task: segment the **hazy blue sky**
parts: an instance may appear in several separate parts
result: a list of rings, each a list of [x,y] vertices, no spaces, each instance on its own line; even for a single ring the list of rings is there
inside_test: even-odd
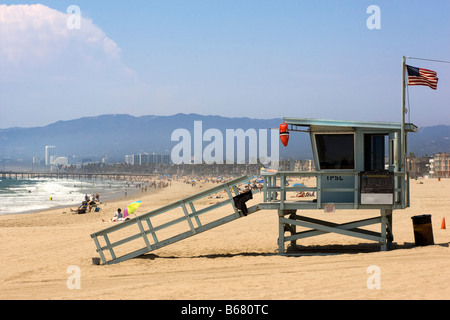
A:
[[[181,112],[239,117],[266,118],[280,117],[323,118],[349,120],[400,121],[401,57],[405,56],[450,60],[450,0],[419,1],[291,0],[178,0],[143,1],[108,0],[58,1],[0,1],[0,128],[42,126],[56,121],[103,114],[127,113],[133,115],[169,115]],[[408,64],[438,71],[439,83],[436,91],[420,86],[409,87],[412,122],[420,126],[450,123],[450,64],[408,60]],[[69,16],[66,8],[76,4],[81,10],[80,29],[67,27]],[[373,14],[365,12],[371,4],[380,7],[380,29],[368,29],[366,22]]]

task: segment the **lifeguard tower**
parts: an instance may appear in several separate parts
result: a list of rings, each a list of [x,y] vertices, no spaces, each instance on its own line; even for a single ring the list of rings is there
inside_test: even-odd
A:
[[[251,194],[240,194],[237,185],[254,178],[250,176],[241,177],[123,222],[91,234],[103,264],[111,264],[127,260],[177,242],[264,209],[278,211],[278,254],[285,254],[285,242],[295,245],[297,240],[329,233],[335,233],[377,242],[383,251],[389,248],[393,240],[392,210],[408,208],[410,204],[409,195],[409,177],[405,167],[407,136],[407,132],[417,132],[417,127],[410,123],[405,123],[405,96],[406,80],[405,57],[402,58],[402,86],[401,123],[379,122],[361,122],[290,118],[283,118],[283,133],[280,128],[281,139],[286,141],[289,131],[309,133],[316,171],[298,172],[290,171],[266,172],[263,176],[263,202],[247,208],[244,199],[251,198]],[[344,209],[363,210],[371,209],[380,210],[380,216],[339,224],[300,215],[299,210],[319,210],[332,211]],[[201,208],[197,206],[199,200],[209,197],[219,192],[227,194],[223,200]],[[312,177],[315,182],[313,186],[297,185],[288,185],[289,177]],[[288,195],[298,192],[309,192],[315,195],[310,198],[294,199]],[[380,223],[380,232],[362,229],[362,227]],[[221,216],[214,214],[217,208],[229,207],[229,212]],[[183,225],[184,229],[177,227],[175,233],[166,233],[175,225]],[[305,227],[310,230],[297,232],[297,226]],[[117,249],[124,247],[119,256]],[[156,220],[163,215],[162,221]]]
[[[380,244],[382,250],[387,250],[393,239],[392,212],[396,209],[403,209],[409,206],[409,178],[404,166],[404,156],[406,152],[406,132],[417,132],[417,127],[412,124],[376,122],[361,122],[283,118],[284,123],[291,132],[309,132],[316,170],[307,172],[285,171],[266,172],[263,176],[263,202],[248,208],[242,203],[243,196],[251,198],[251,194],[240,194],[237,186],[253,178],[253,176],[244,176],[146,213],[91,234],[103,264],[111,264],[127,260],[147,253],[217,227],[261,210],[277,210],[279,226],[278,253],[285,254],[285,243],[290,241],[293,246],[298,240],[327,233],[335,233],[369,240]],[[297,211],[313,209],[331,211],[343,209],[380,209],[380,215],[362,220],[339,224],[303,216]],[[316,181],[315,186],[291,186],[287,184],[289,177],[313,177]],[[225,199],[202,208],[197,207],[197,202],[219,192],[226,193]],[[287,196],[293,193],[302,191],[314,193],[315,197],[298,199]],[[360,228],[372,224],[381,224],[380,233]],[[219,210],[226,215],[217,216],[214,212],[227,205],[230,210]],[[173,234],[168,231],[176,225],[184,225],[184,230],[179,226]],[[310,230],[297,232],[297,226],[308,228]],[[126,247],[119,253],[115,250]]]
[[[297,172],[289,171],[264,174],[264,202],[259,205],[259,209],[278,209],[279,226],[278,253],[285,253],[285,242],[291,242],[292,246],[298,240],[331,232],[378,242],[381,246],[381,250],[387,250],[393,239],[392,210],[409,207],[409,178],[404,166],[404,156],[406,152],[406,132],[417,132],[417,127],[413,124],[377,122],[363,122],[286,118],[282,119],[291,131],[309,132],[316,172]],[[328,211],[343,209],[380,209],[380,216],[342,224],[338,224],[302,216],[296,212],[302,210],[318,209]],[[288,177],[312,177],[316,179],[316,186],[288,186]],[[301,191],[314,193],[315,198],[311,200],[294,200],[288,194]],[[360,228],[371,224],[381,224],[380,232],[369,231]],[[309,228],[309,231],[296,232],[296,226]],[[284,236],[287,231],[290,235]]]

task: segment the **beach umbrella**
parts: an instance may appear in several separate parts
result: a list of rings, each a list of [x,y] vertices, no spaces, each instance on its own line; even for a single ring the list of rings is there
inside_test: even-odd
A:
[[[123,217],[125,218],[136,210],[142,203],[141,201],[135,201],[127,206],[124,210],[124,212]]]
[[[297,183],[292,186],[294,187],[305,187],[305,185],[300,183]]]
[[[262,178],[261,180],[257,180],[256,183],[263,183],[264,181]]]

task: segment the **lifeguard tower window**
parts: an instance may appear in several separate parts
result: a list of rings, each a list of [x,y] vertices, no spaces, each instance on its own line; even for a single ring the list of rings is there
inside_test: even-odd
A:
[[[365,171],[382,171],[386,170],[386,165],[385,161],[386,141],[389,135],[381,134],[364,134],[364,166]]]
[[[315,134],[317,152],[320,169],[355,169],[354,150],[354,134]]]

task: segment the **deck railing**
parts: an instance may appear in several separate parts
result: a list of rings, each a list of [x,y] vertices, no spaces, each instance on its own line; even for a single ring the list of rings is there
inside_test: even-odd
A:
[[[338,203],[332,203],[339,209],[371,209],[388,206],[394,209],[403,209],[409,206],[409,174],[402,172],[394,172],[394,193],[392,206],[388,205],[375,205],[361,204],[360,199],[360,177],[361,173],[356,171],[326,171],[311,171],[305,172],[281,171],[276,173],[263,175],[264,184],[263,193],[263,201],[262,208],[269,209],[289,210],[301,208],[304,209],[323,209],[326,203],[323,200],[323,193],[344,192],[353,193],[352,202]],[[354,187],[338,188],[322,187],[322,176],[334,176],[350,176],[354,177]],[[315,177],[316,181],[315,186],[291,186],[287,184],[288,178],[300,177],[304,178]],[[302,198],[295,201],[289,199],[286,195],[290,192],[306,192],[313,193],[315,198],[308,201],[308,197]]]

